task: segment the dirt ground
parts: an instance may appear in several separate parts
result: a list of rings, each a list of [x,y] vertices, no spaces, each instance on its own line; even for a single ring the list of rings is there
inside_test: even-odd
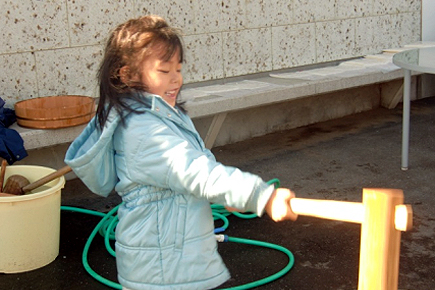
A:
[[[301,128],[276,133],[231,145],[213,148],[218,161],[261,175],[266,181],[278,177],[282,186],[291,188],[300,197],[320,199],[361,202],[363,188],[395,188],[403,190],[406,204],[412,205],[414,226],[411,231],[402,233],[400,261],[399,290],[422,289],[435,289],[434,271],[435,243],[434,239],[435,221],[435,194],[433,190],[435,183],[435,98],[412,102],[410,149],[410,164],[408,172],[400,170],[401,142],[401,107],[391,110],[379,109]],[[294,222],[274,223],[267,217],[245,220],[230,215],[230,225],[225,233],[230,236],[258,240],[280,245],[291,251],[294,256],[294,266],[285,276],[255,289],[334,290],[357,289],[361,225],[301,216]],[[21,274],[0,274],[0,289],[110,289],[88,275],[81,264],[81,256],[84,244],[100,218],[63,211],[61,219],[61,231],[60,254],[54,262],[40,269]],[[219,250],[232,275],[231,279],[219,288],[227,288],[251,282],[276,273],[287,265],[289,259],[282,252],[255,246],[236,243],[219,244]],[[68,181],[62,193],[62,204],[103,211],[107,211],[120,202],[116,194],[106,199],[90,194],[78,180]],[[108,278],[116,280],[115,260],[106,251],[101,237],[97,236],[90,249],[89,260],[95,271]]]

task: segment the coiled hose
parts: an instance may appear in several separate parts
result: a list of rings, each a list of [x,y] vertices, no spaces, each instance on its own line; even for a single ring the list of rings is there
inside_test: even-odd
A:
[[[257,246],[273,249],[282,252],[287,255],[289,260],[287,265],[278,272],[262,279],[238,286],[222,289],[223,290],[241,290],[254,288],[271,282],[281,277],[290,271],[294,264],[294,256],[289,250],[279,245],[261,241],[241,238],[231,237],[220,234],[228,228],[229,224],[227,216],[231,214],[244,219],[249,219],[257,217],[255,214],[247,214],[227,211],[224,206],[213,204],[211,206],[214,219],[223,221],[223,225],[215,230],[215,234],[219,234],[220,242],[232,242]],[[116,257],[115,251],[110,244],[110,240],[115,240],[115,230],[118,219],[116,213],[121,203],[106,214],[96,211],[67,206],[61,206],[61,210],[82,213],[102,217],[100,221],[93,230],[86,242],[82,255],[82,263],[86,271],[96,280],[105,285],[115,289],[122,289],[122,286],[118,283],[105,278],[93,270],[88,263],[88,254],[90,246],[97,233],[104,237],[105,246],[108,252],[114,257]],[[275,187],[279,187],[279,179],[272,179],[267,184],[275,184]]]

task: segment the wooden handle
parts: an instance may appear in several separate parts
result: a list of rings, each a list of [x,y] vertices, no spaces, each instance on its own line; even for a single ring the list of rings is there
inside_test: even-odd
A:
[[[3,190],[4,179],[7,163],[8,162],[4,159],[3,159],[1,164],[0,179],[0,192],[4,191]]]
[[[323,200],[299,198],[292,198],[290,201],[290,205],[293,212],[298,215],[310,216],[319,218],[349,222],[362,224],[364,221],[365,208],[363,203],[328,200]],[[394,217],[395,229],[401,231],[409,231],[412,227],[412,207],[409,205],[396,205],[394,213]]]
[[[25,193],[29,192],[53,180],[59,177],[64,175],[72,170],[70,166],[66,166],[40,179],[23,187],[22,190]]]
[[[413,214],[412,205],[401,204],[395,206],[395,218],[394,216],[395,229],[402,231],[408,231],[412,229],[413,225]]]
[[[292,210],[295,214],[316,217],[326,219],[336,220],[355,223],[362,223],[364,216],[364,208],[362,203],[353,202],[349,202],[329,200],[322,200],[299,198],[292,198],[290,201],[290,205]]]

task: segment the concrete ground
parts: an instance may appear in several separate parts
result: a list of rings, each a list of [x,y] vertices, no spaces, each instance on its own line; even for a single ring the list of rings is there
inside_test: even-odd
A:
[[[435,183],[435,97],[412,102],[410,149],[410,166],[408,171],[400,170],[401,138],[401,108],[390,110],[382,108],[343,118],[287,131],[272,134],[231,145],[213,148],[218,161],[261,175],[266,181],[277,177],[283,186],[293,189],[298,197],[361,202],[363,188],[395,188],[404,190],[405,203],[412,205],[414,226],[411,231],[402,233],[400,263],[399,289],[435,289],[434,271],[435,243],[434,237],[435,223],[435,194],[433,190]],[[290,289],[301,290],[324,289],[338,290],[357,289],[360,237],[360,225],[301,216],[296,222],[273,223],[268,217],[246,220],[231,216],[229,228],[225,233],[233,237],[253,239],[278,244],[290,250],[295,258],[294,266],[288,274],[257,289]],[[63,211],[61,218],[61,235],[59,256],[54,262],[37,270],[16,274],[0,274],[0,289],[110,289],[87,274],[81,263],[82,250],[91,231],[99,221],[98,217]],[[232,287],[254,281],[275,273],[287,265],[287,256],[274,250],[236,243],[219,244],[219,250],[233,277],[220,288]],[[67,182],[62,194],[62,204],[102,211],[107,211],[119,203],[119,199],[115,194],[105,199],[89,193],[78,179]],[[101,236],[97,236],[90,249],[89,258],[91,267],[99,274],[116,281],[115,259],[106,252]]]

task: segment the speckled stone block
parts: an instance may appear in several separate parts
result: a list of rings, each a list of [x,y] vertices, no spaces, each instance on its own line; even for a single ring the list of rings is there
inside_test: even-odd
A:
[[[373,13],[378,15],[391,14],[406,12],[411,12],[420,11],[421,9],[421,0],[384,0],[380,1],[373,1]]]
[[[250,0],[246,2],[246,11],[245,26],[248,28],[257,28],[269,26],[282,25],[286,25],[294,23],[293,17],[293,13],[291,1],[285,0],[271,1],[267,1],[263,0],[257,1]]]
[[[354,56],[355,40],[355,19],[350,19],[348,20],[344,20],[324,22],[316,23],[317,60],[319,62],[324,62],[348,58]]]
[[[13,104],[18,101],[36,97],[38,96],[36,75],[36,71],[34,55],[31,53],[17,53],[19,54],[4,55],[0,55],[0,67],[2,68],[0,71],[1,96],[6,103],[6,107],[13,107]]]
[[[239,29],[244,27],[245,6],[244,1],[236,0],[212,1],[197,1],[193,2],[188,0],[165,0],[161,1],[153,1],[152,3],[138,2],[141,11],[148,12],[143,14],[156,14],[165,18],[171,25],[179,28],[187,35],[201,33],[211,33]]]
[[[403,46],[407,44],[414,43],[421,40],[421,31],[420,27],[421,19],[421,12],[411,12],[409,13],[403,13],[398,15],[398,21],[400,29],[399,28],[400,33],[397,33],[398,41],[399,46]]]
[[[225,76],[229,77],[252,73],[267,71],[272,69],[272,62],[271,45],[270,41],[271,37],[271,29],[262,28],[223,33],[223,60]]]
[[[275,26],[287,25],[295,23],[293,6],[291,2],[287,0],[280,0],[278,1],[265,1],[270,7],[271,15],[268,17],[272,17],[272,24]]]
[[[386,25],[383,28],[386,33],[388,33],[390,41],[390,47],[400,47],[420,40],[421,33],[421,29],[419,28],[421,21],[421,13],[417,12],[407,12],[393,15],[385,16],[380,17],[389,17],[390,21],[382,24]]]
[[[222,38],[220,33],[214,34],[206,34],[186,36],[184,39],[186,54],[185,52],[186,60],[183,69],[184,82],[187,83],[223,78],[224,75],[222,61]]]
[[[102,56],[102,48],[99,46],[89,46],[87,47],[81,47],[58,50],[43,51],[35,53],[36,60],[36,64],[38,68],[38,72],[39,96],[63,95],[61,94],[96,96],[96,75]],[[49,62],[45,61],[50,58]]]
[[[374,25],[374,43],[379,47],[385,48],[394,47],[398,47],[397,35],[401,31],[398,31],[397,14],[392,14],[390,15],[384,15],[376,17],[376,21]],[[389,35],[389,38],[384,36]]]
[[[341,19],[356,17],[364,17],[372,14],[372,8],[373,6],[372,1],[356,0],[336,0],[337,16],[340,20]]]
[[[402,0],[403,2],[403,7],[405,7],[406,11],[416,12],[420,12],[418,13],[421,17],[422,1],[423,0]]]
[[[194,33],[212,33],[222,31],[224,24],[222,18],[222,3],[219,1],[195,1],[195,4],[193,6],[193,13],[194,17],[192,22],[194,29],[193,28]]]
[[[273,65],[274,70],[311,64],[315,63],[316,59],[315,26],[314,22],[309,24],[299,24],[272,28],[272,43]]]
[[[335,0],[320,0],[316,1],[308,0],[294,0],[294,15],[296,23],[304,23],[317,21],[334,20],[336,17],[336,9]]]
[[[80,0],[67,0],[71,45],[86,45],[95,44],[106,40],[111,30],[115,28],[117,25],[135,16],[133,7],[129,1],[123,0],[92,1]]]
[[[401,0],[384,0],[382,1],[374,1],[373,4],[373,13],[376,15],[384,15],[390,13],[398,13]]]
[[[375,32],[375,26],[377,22],[378,17],[366,17],[364,18],[360,18],[356,19],[355,32],[355,53],[359,55],[364,55],[371,52],[377,52],[382,50],[382,48],[386,48],[380,42],[379,44],[379,39],[375,39],[374,30]]]
[[[154,10],[153,14],[156,14],[166,19],[170,24],[170,25],[181,29],[185,34],[189,34],[194,33],[195,29],[193,22],[195,16],[193,12],[193,6],[190,0],[164,0],[162,1],[155,1],[154,6]],[[148,4],[138,4],[143,6]]]
[[[0,0],[0,5],[2,12],[0,19],[0,35],[2,40],[0,43],[0,53],[10,53],[62,47],[68,46],[68,33],[66,7],[61,1],[39,1],[35,0],[19,1],[14,1]]]
[[[240,29],[245,26],[244,20],[245,21],[244,14],[245,16],[244,9],[244,1],[238,0],[221,0],[222,6],[222,23],[221,28],[222,26],[223,31]]]

